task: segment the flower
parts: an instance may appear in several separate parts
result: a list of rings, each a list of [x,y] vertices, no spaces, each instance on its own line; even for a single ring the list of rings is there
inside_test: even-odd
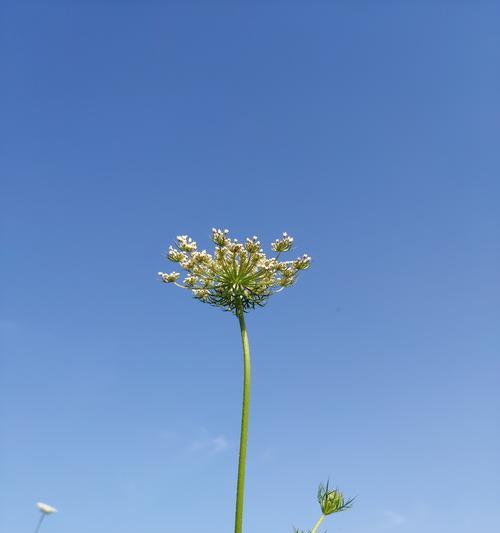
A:
[[[176,249],[171,246],[170,246],[168,251],[167,254],[168,259],[174,262],[181,262],[181,261],[186,259],[187,257],[186,253],[178,249]]]
[[[182,235],[184,236],[177,236],[177,245],[180,250],[184,252],[192,252],[196,250],[197,248],[197,243],[192,240],[191,238],[186,235]]]
[[[158,274],[161,278],[163,282],[167,283],[171,283],[176,281],[180,276],[180,274],[176,272],[173,272],[169,274],[161,272],[158,272]]]
[[[289,236],[286,232],[284,232],[281,239],[276,239],[271,245],[272,250],[276,252],[284,252],[288,251],[292,248],[293,242],[293,238]]]
[[[58,511],[55,508],[47,504],[40,502],[39,501],[36,505],[40,511],[44,514],[50,514],[55,513]]]
[[[290,250],[293,244],[293,238],[285,233],[271,244],[272,250],[278,254],[274,257],[268,258],[261,247],[260,241],[255,235],[241,243],[229,237],[229,230],[212,228],[211,240],[216,246],[212,255],[205,250],[198,251],[196,242],[186,235],[177,236],[175,246],[170,246],[167,255],[168,259],[178,264],[187,273],[182,284],[177,282],[180,274],[176,272],[168,273],[158,272],[162,282],[175,284],[180,287],[190,290],[196,299],[235,313],[243,312],[265,304],[269,296],[294,284],[300,271],[308,269],[312,259],[306,254],[293,261],[277,261],[281,254]]]
[[[304,270],[310,267],[311,259],[307,254],[304,254],[304,255],[293,262],[293,265],[295,269],[300,270]]]

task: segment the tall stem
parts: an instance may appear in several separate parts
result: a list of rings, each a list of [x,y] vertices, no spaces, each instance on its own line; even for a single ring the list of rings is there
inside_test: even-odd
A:
[[[314,527],[311,531],[311,533],[315,533],[317,530],[322,521],[324,520],[325,516],[323,513],[318,520]]]
[[[42,512],[41,516],[37,525],[34,533],[38,533],[38,532],[45,517],[45,513]]]
[[[244,311],[241,309],[236,312],[239,320],[243,350],[244,368],[243,396],[240,442],[238,470],[235,523],[235,533],[242,533],[244,490],[245,470],[248,428],[249,400],[250,398],[250,353],[248,339],[244,317]]]

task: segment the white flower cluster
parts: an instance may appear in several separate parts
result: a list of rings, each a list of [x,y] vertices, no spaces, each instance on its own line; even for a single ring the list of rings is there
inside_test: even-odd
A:
[[[304,270],[310,267],[311,259],[307,254],[304,254],[303,256],[294,261],[293,260],[293,265],[296,270]]]
[[[296,280],[299,271],[309,268],[312,259],[306,254],[293,261],[278,261],[279,256],[292,248],[293,238],[285,233],[271,245],[272,250],[278,254],[275,258],[267,258],[257,237],[247,238],[243,244],[228,236],[230,231],[213,228],[211,238],[215,245],[213,256],[205,251],[198,251],[196,242],[184,234],[177,237],[175,247],[170,246],[167,255],[168,259],[180,265],[187,273],[182,284],[176,282],[181,275],[176,272],[167,273],[159,272],[160,279],[166,283],[172,283],[183,288],[191,290],[194,297],[200,300],[233,312],[242,312],[258,305],[263,305],[270,295],[292,285]]]
[[[287,252],[292,248],[294,239],[285,232],[284,232],[281,238],[274,241],[271,245],[272,250],[276,252]]]
[[[158,274],[161,278],[163,282],[167,283],[171,283],[176,281],[180,276],[180,274],[176,272],[169,273],[169,274],[161,272],[158,272]]]
[[[185,235],[183,236],[177,236],[177,245],[180,251],[187,252],[189,253],[197,250],[197,244],[189,237]]]

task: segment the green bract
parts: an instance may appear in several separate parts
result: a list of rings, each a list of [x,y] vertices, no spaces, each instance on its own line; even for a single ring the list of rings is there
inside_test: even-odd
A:
[[[272,250],[278,254],[274,257],[268,258],[261,247],[257,237],[247,238],[244,243],[239,243],[237,239],[230,239],[227,231],[213,228],[211,239],[215,245],[213,254],[197,250],[197,244],[187,235],[177,236],[175,247],[170,245],[167,255],[168,259],[179,264],[187,274],[182,283],[176,283],[180,276],[177,272],[167,273],[159,272],[160,279],[166,283],[172,283],[183,288],[191,290],[194,297],[202,301],[231,312],[246,311],[265,304],[267,300],[272,294],[292,285],[296,280],[299,271],[309,268],[312,259],[306,254],[292,261],[278,261],[280,255],[292,248],[293,238],[284,233],[282,237],[271,244]]]

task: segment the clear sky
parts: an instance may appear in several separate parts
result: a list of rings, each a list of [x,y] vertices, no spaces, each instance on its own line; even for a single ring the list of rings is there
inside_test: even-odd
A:
[[[496,2],[236,2],[31,2],[6,0],[1,9],[2,192],[2,309],[0,530],[4,533],[32,533],[38,517],[34,502],[43,501],[61,510],[41,528],[45,533],[219,533],[232,532],[243,362],[236,318],[192,299],[185,291],[160,284],[155,273],[171,269],[163,254],[177,234],[190,234],[204,249],[213,226],[230,229],[234,238],[257,234],[266,246],[285,230],[296,238],[292,257],[307,252],[314,264],[293,287],[247,317],[253,360],[253,379],[245,518],[245,533],[290,533],[293,525],[309,530],[320,513],[315,498],[318,483],[327,479],[358,499],[352,510],[325,522],[329,531],[341,533],[493,533],[500,530],[498,503],[499,460],[500,174],[500,4]]]

